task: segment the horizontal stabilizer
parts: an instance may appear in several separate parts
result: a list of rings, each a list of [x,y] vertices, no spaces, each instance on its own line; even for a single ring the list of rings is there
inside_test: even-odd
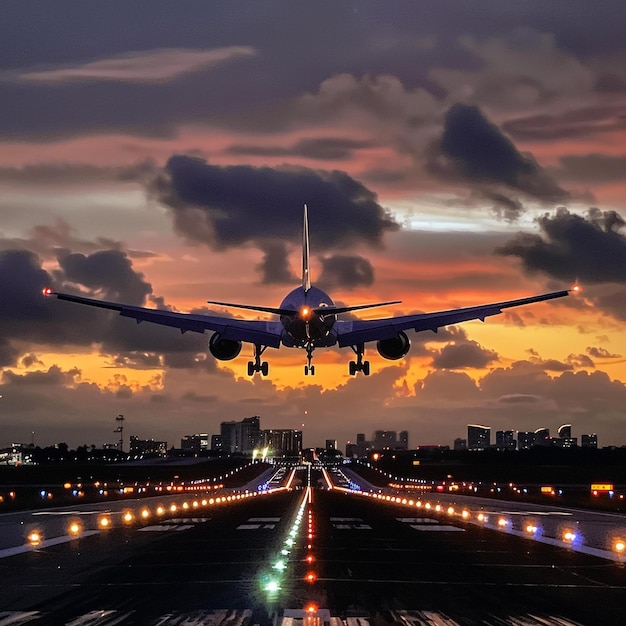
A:
[[[206,303],[220,306],[236,308],[269,313],[279,315],[296,315],[298,312],[292,309],[287,309],[270,307],[251,305],[212,301],[208,301]]]
[[[321,307],[314,309],[314,312],[321,315],[338,314],[360,310],[398,304],[402,301],[387,301],[389,302],[374,303],[370,304],[339,307],[332,306],[326,307]]]

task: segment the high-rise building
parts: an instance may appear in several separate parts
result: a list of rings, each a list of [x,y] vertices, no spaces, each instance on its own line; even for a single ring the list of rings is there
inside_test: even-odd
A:
[[[221,423],[221,433],[223,444],[224,453],[250,453],[259,446],[260,440],[260,416],[253,416],[238,422],[234,421],[224,422]]]
[[[517,446],[514,431],[510,430],[502,431],[504,430],[496,431],[496,448],[499,450],[515,450]]]
[[[374,448],[380,450],[394,450],[397,446],[397,435],[396,431],[375,430],[374,435],[372,443]]]
[[[535,433],[531,431],[518,431],[517,437],[518,447],[519,450],[528,450],[532,448],[535,444]]]
[[[337,450],[337,441],[333,439],[327,439],[325,443],[325,449],[328,450]]]
[[[538,428],[534,433],[535,437],[534,446],[552,446],[552,439],[550,435],[550,431],[547,427]]]
[[[586,448],[590,448],[597,449],[597,434],[593,433],[594,434],[585,434],[581,435],[581,447]]]
[[[291,429],[266,429],[261,431],[258,448],[269,448],[268,455],[275,457],[297,457],[302,455],[302,431]]]
[[[155,441],[154,439],[144,440],[134,436],[130,436],[129,454],[134,455],[167,456],[167,442],[161,441]]]
[[[454,441],[454,450],[456,451],[460,451],[467,450],[467,439],[460,438],[456,438]]]
[[[398,448],[402,449],[403,450],[408,450],[409,448],[409,435],[408,431],[404,430],[399,432]]]
[[[560,438],[564,438],[568,439],[572,437],[572,425],[570,424],[564,424],[558,428],[558,435]]]
[[[479,425],[467,425],[468,433],[467,442],[469,450],[484,450],[490,447],[490,427]]]
[[[223,438],[221,434],[215,434],[211,436],[211,450],[213,451],[222,452],[224,448],[223,443]]]
[[[209,450],[209,435],[205,433],[201,434],[185,435],[181,441],[181,448],[182,450],[196,454]]]

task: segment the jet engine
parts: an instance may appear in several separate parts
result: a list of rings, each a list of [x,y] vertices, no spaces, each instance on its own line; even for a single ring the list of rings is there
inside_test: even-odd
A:
[[[386,359],[393,360],[397,360],[404,357],[408,353],[410,346],[410,341],[406,334],[401,330],[395,337],[377,341],[377,349],[380,355]]]
[[[210,338],[208,347],[210,352],[216,359],[224,361],[232,360],[238,356],[242,347],[242,342],[234,340],[222,339],[219,333],[214,333]]]

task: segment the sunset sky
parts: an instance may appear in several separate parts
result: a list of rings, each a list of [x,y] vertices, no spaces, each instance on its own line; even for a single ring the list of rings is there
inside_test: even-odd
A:
[[[0,34],[0,447],[16,442],[96,444],[115,441],[116,415],[126,416],[125,434],[165,440],[176,447],[185,433],[218,433],[220,421],[260,415],[262,428],[303,428],[307,447],[335,437],[341,445],[375,429],[409,430],[411,444],[450,444],[474,422],[500,429],[532,430],[572,423],[574,436],[595,432],[601,445],[626,445],[626,60],[624,0],[478,1],[226,1],[20,1],[4,4]],[[302,206],[309,207],[314,284],[345,305],[401,299],[401,305],[359,313],[364,319],[482,304],[582,285],[583,294],[513,310],[500,316],[426,333],[408,332],[413,347],[405,360],[386,361],[368,344],[372,376],[348,376],[351,349],[315,351],[316,376],[304,377],[305,351],[267,349],[271,376],[247,378],[248,345],[236,361],[218,363],[206,350],[209,335],[179,332],[42,296],[43,287],[137,305],[244,316],[205,304],[209,300],[276,306],[299,283]]]

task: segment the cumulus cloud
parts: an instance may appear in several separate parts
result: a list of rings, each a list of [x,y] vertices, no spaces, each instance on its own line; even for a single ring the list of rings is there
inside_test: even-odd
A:
[[[598,358],[602,359],[607,358],[621,358],[621,354],[615,354],[602,347],[595,347],[591,346],[587,347],[586,351],[588,355],[594,358]]]
[[[39,71],[26,71],[18,74],[19,80],[28,82],[59,83],[97,81],[106,81],[144,83],[159,83],[171,81],[182,75],[207,69],[235,59],[256,54],[254,49],[247,46],[231,46],[209,50],[177,49],[160,49],[125,53],[117,56],[76,65]]]
[[[325,250],[338,245],[344,246],[364,241],[371,245],[379,245],[385,232],[398,229],[398,225],[377,201],[376,194],[343,172],[314,170],[299,167],[261,168],[246,166],[217,166],[195,157],[180,155],[169,158],[163,174],[155,179],[151,188],[156,197],[171,210],[176,230],[190,240],[203,243],[217,250],[268,240],[298,241],[301,235],[303,205],[308,203],[309,209],[311,240],[316,249]]]
[[[624,282],[626,278],[626,238],[619,232],[624,224],[623,218],[615,211],[601,211],[595,208],[589,210],[585,216],[578,215],[562,207],[553,215],[546,214],[537,220],[542,234],[520,233],[506,244],[495,249],[498,254],[518,257],[527,271],[532,272],[540,271],[560,280],[574,281],[578,278],[584,283]]]
[[[563,201],[569,197],[568,193],[559,187],[541,167],[531,155],[522,155],[509,138],[505,136],[497,126],[489,121],[478,107],[461,103],[457,103],[448,110],[445,116],[442,137],[433,146],[428,166],[429,170],[435,174],[447,179],[464,181],[468,183],[496,187],[487,192],[500,204],[504,204],[509,218],[521,209],[521,205],[499,191],[500,186],[545,202]]]
[[[374,280],[374,269],[369,260],[361,256],[339,255],[321,258],[322,270],[318,280],[316,282],[324,289],[329,289],[339,287],[351,289],[361,286],[369,286],[373,284]]]
[[[483,348],[476,341],[467,340],[462,342],[457,342],[451,343],[443,347],[433,358],[432,365],[438,369],[449,369],[453,370],[475,368],[484,368],[500,358],[496,352]]]

